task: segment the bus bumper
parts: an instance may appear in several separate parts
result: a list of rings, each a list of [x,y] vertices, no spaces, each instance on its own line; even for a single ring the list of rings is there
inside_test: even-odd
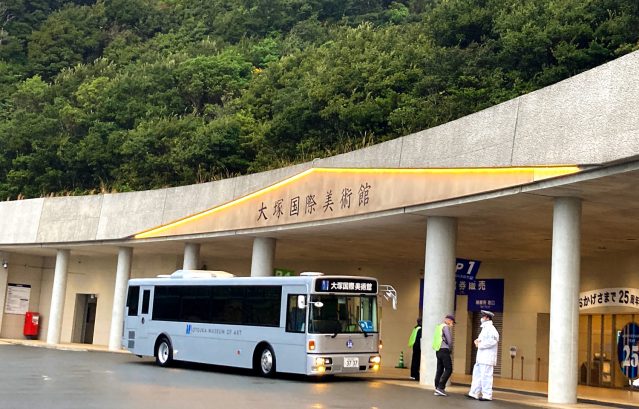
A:
[[[375,372],[379,370],[381,359],[379,353],[358,353],[356,354],[309,354],[307,357],[307,375],[351,374],[358,373]]]

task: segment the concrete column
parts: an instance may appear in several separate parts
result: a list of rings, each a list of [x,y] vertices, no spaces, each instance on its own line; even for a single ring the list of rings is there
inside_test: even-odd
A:
[[[251,277],[269,276],[273,276],[273,266],[275,254],[276,243],[276,239],[264,237],[256,237],[253,243],[253,247],[251,269]]]
[[[577,402],[579,317],[578,302],[580,286],[580,247],[581,201],[577,198],[556,198],[554,206],[551,274],[550,327],[550,332],[548,386],[548,401],[552,403],[565,404],[573,404]]]
[[[121,349],[121,340],[123,328],[124,313],[126,300],[127,283],[130,276],[132,260],[132,248],[124,247],[120,247],[118,251],[118,259],[116,273],[112,312],[112,318],[109,336],[109,350],[113,351],[117,351]]]
[[[182,264],[182,270],[199,270],[198,264],[200,263],[200,243],[185,243],[184,246],[184,261]]]
[[[66,292],[66,287],[68,267],[70,251],[65,249],[57,250],[52,295],[49,320],[47,335],[47,344],[58,344],[60,341],[60,337]]]
[[[457,220],[453,218],[443,217],[429,217],[427,223],[426,246],[425,256],[422,322],[422,335],[420,375],[420,384],[434,386],[434,380],[436,369],[436,359],[431,347],[432,336],[435,326],[443,321],[445,315],[453,313],[454,309],[455,278],[456,256],[455,252],[456,244]]]

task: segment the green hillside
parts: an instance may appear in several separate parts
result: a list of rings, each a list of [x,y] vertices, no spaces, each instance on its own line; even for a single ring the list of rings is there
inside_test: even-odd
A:
[[[639,48],[639,2],[635,0],[109,0],[96,1],[32,0],[0,0],[0,171],[0,196],[1,200],[49,195],[138,190],[203,182],[232,175],[250,173],[351,150],[438,125],[564,79]]]

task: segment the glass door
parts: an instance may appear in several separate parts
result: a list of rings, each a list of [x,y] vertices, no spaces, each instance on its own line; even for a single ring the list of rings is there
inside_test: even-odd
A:
[[[592,315],[591,318],[590,347],[590,354],[589,359],[591,360],[589,386],[602,386],[602,370],[604,358],[602,351],[603,337],[603,327],[602,329],[603,322],[602,315]]]
[[[616,342],[613,344],[614,339],[612,334],[613,330],[612,323],[614,315],[602,315],[602,335],[601,366],[601,381],[600,385],[603,387],[612,387],[612,370],[615,362],[614,359],[614,351],[616,346]]]
[[[639,315],[623,314],[610,314],[602,315],[580,315],[578,351],[579,375],[579,384],[592,386],[622,388],[633,386],[620,370],[617,354],[617,341],[624,326],[639,319]]]
[[[591,363],[590,340],[592,315],[580,315],[578,351],[579,373],[579,384],[586,385],[590,385]]]

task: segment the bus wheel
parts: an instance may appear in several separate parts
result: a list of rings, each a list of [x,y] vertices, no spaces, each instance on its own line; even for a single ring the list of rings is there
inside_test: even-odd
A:
[[[276,363],[275,356],[272,350],[269,346],[263,346],[258,350],[260,351],[259,356],[258,354],[259,359],[256,363],[256,368],[259,374],[264,377],[272,377],[275,373]]]
[[[158,365],[163,367],[170,366],[173,360],[173,351],[170,342],[165,336],[159,339],[156,345],[155,358],[156,356],[156,362]]]

